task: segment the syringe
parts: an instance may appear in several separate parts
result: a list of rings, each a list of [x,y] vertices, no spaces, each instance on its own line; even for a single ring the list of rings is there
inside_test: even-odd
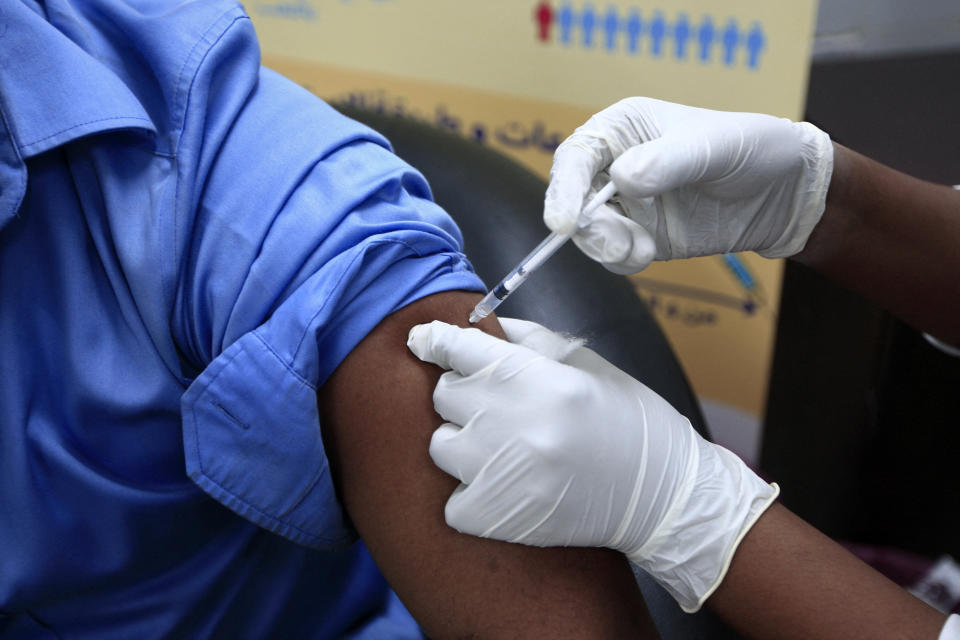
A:
[[[469,316],[469,323],[475,323],[487,316],[521,285],[526,279],[572,237],[575,230],[565,234],[552,232],[491,290],[480,301]],[[616,190],[615,184],[611,181],[595,194],[583,209],[577,221],[577,229],[585,227],[591,220],[593,212],[615,194]]]

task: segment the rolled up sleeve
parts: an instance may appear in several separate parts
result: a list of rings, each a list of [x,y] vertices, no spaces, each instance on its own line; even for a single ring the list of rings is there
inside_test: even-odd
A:
[[[481,291],[482,285],[461,252],[462,238],[452,221],[433,201],[421,175],[393,155],[384,140],[368,129],[339,115],[314,97],[266,70],[227,134],[215,145],[196,145],[213,158],[196,165],[209,167],[188,221],[191,230],[184,251],[173,330],[185,360],[197,373],[182,399],[184,449],[187,473],[208,494],[250,521],[301,544],[324,549],[342,548],[355,537],[336,496],[323,444],[316,390],[355,346],[390,313],[422,297],[452,289]]]

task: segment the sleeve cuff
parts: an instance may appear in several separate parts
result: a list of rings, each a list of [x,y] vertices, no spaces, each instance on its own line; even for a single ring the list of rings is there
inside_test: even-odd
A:
[[[243,335],[212,361],[192,383],[181,400],[186,473],[202,490],[237,514],[266,529],[305,546],[327,550],[344,549],[357,537],[337,497],[324,447],[317,400],[317,389],[357,344],[390,313],[422,297],[453,289],[479,290],[483,285],[460,254],[442,252],[424,256],[403,243],[377,242],[357,254],[331,288],[329,277],[306,281],[262,326]]]

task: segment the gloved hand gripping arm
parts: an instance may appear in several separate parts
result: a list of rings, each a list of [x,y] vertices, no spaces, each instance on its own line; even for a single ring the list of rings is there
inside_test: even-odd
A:
[[[846,640],[887,638],[933,640],[943,627],[942,640],[954,640],[958,622],[945,626],[945,617],[896,586],[774,501],[778,490],[759,479],[732,454],[701,439],[682,416],[656,394],[586,348],[532,323],[499,319],[512,344],[472,330],[436,322],[412,328],[407,345],[420,358],[452,370],[442,375],[434,394],[435,408],[447,422],[435,431],[429,450],[436,464],[462,481],[445,506],[447,523],[466,533],[539,546],[570,545],[605,546],[620,550],[662,584],[687,611],[694,611],[708,598],[712,609],[742,634],[754,638]]]
[[[472,329],[463,330],[437,321],[411,330],[408,346],[420,358],[451,370],[442,376],[433,395],[436,410],[447,422],[434,433],[429,452],[439,467],[462,481],[446,505],[446,522],[464,533],[541,546],[603,546],[619,550],[656,578],[687,611],[695,611],[719,584],[742,537],[777,495],[777,488],[761,480],[733,454],[700,438],[685,418],[659,396],[588,349],[529,322],[500,319],[513,345]]]

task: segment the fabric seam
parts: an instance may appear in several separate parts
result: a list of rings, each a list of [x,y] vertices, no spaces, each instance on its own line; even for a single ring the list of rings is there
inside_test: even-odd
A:
[[[109,116],[111,117],[100,118],[74,124],[70,126],[29,142],[24,143],[20,145],[23,150],[29,147],[35,145],[72,130],[89,124],[117,120],[135,120],[148,123],[153,127],[153,123],[149,118],[145,118],[138,116]]]
[[[12,215],[16,215],[19,211],[19,207],[26,192],[27,174],[26,165],[23,159],[22,153],[14,138],[14,133],[11,128],[6,113],[5,102],[1,93],[0,95],[0,122],[6,132],[9,143],[19,163],[18,180],[16,184],[16,189],[20,194],[20,199],[16,204],[16,210],[12,211]],[[0,215],[6,212],[0,211]]]
[[[205,470],[200,453],[200,437],[195,437],[195,450],[198,469],[203,478],[223,492],[267,520],[279,526],[288,527],[311,539],[334,543],[334,539],[320,537],[305,530],[292,523],[281,520],[255,506],[236,493],[227,488],[208,474]],[[214,383],[236,358],[236,354],[231,354],[228,360],[204,386],[203,391],[199,393],[198,401],[207,394]],[[295,506],[300,504],[303,500],[316,485],[323,473],[325,467],[321,466],[301,496],[294,502]],[[199,423],[196,414],[197,403],[190,410],[193,415],[194,426]],[[277,356],[271,349],[271,355]],[[243,350],[241,345],[237,350]],[[215,407],[217,403],[211,402]]]
[[[291,363],[287,363],[283,357],[275,350],[259,332],[259,327],[250,332],[277,361],[292,375],[296,378],[296,380],[313,392],[317,392],[318,386],[312,383],[294,369]]]
[[[328,296],[314,314],[310,318],[305,329],[301,335],[293,352],[293,360],[296,361],[300,353],[304,341],[314,321],[327,307],[330,301]],[[406,241],[398,239],[380,239],[369,242],[368,249],[382,245],[401,245],[405,247],[414,255],[422,257],[420,253]],[[359,260],[366,256],[366,251],[362,251],[357,253],[351,261],[343,268],[336,281],[335,288],[339,286],[352,266]]]
[[[179,147],[179,143],[186,123],[187,107],[195,80],[206,58],[223,37],[233,26],[239,20],[250,20],[240,7],[233,7],[218,16],[204,32],[191,48],[178,72],[175,84],[178,91],[174,105],[177,110],[177,116],[178,134],[176,142],[172,150],[175,155]],[[183,87],[185,73],[190,62],[194,59],[197,48],[205,42],[208,46],[199,57],[188,84]],[[241,14],[235,16],[219,30],[216,37],[210,38],[210,34],[217,29],[226,16],[237,12]]]
[[[177,159],[181,140],[186,124],[188,106],[192,92],[193,86],[206,58],[231,28],[240,20],[249,20],[248,16],[241,9],[234,7],[220,15],[211,25],[198,40],[191,49],[178,73],[176,84],[179,92],[189,62],[194,59],[194,53],[201,44],[205,42],[209,45],[199,58],[189,82],[175,101],[175,106],[178,111],[178,132],[176,140],[171,149],[171,157]],[[177,253],[176,240],[180,223],[180,208],[182,200],[182,190],[186,187],[180,175],[179,162],[176,171],[176,182],[173,213],[174,219],[173,223],[174,245],[172,253],[175,267],[179,264],[180,257]],[[215,38],[209,40],[208,35],[217,28],[225,17],[239,10],[241,14],[232,18],[219,32]]]

